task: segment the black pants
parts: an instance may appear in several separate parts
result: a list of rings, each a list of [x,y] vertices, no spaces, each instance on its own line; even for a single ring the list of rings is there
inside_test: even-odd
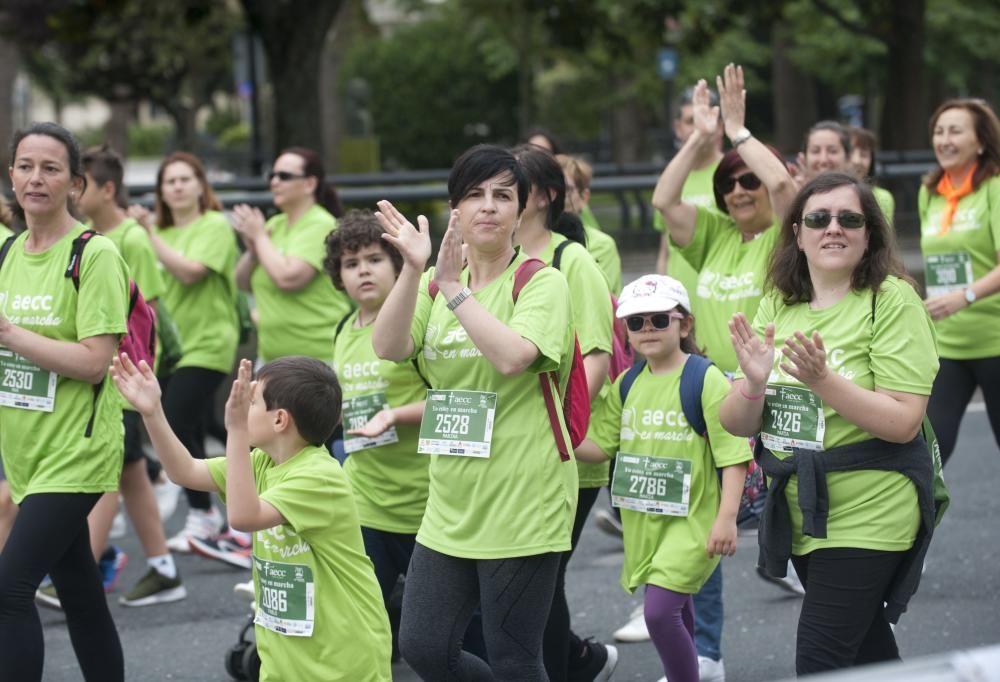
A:
[[[0,559],[0,679],[33,682],[43,679],[44,642],[42,627],[34,601],[34,594],[46,573],[50,576],[57,591],[66,619],[72,644],[85,680],[97,682],[115,682],[124,679],[124,665],[120,640],[108,608],[101,577],[93,558],[89,540],[87,516],[100,497],[97,493],[42,493],[25,496]]]
[[[168,423],[179,439],[195,459],[205,459],[204,442],[208,423],[212,418],[215,394],[226,375],[218,371],[195,367],[184,367],[177,370],[167,379],[161,382],[163,390],[162,402]],[[207,511],[211,508],[211,495],[206,492],[185,489],[190,508]]]
[[[977,386],[982,390],[988,416],[995,439],[1000,446],[1000,357],[970,360],[956,360],[941,358],[939,371],[935,379],[928,406],[928,414],[940,445],[943,464],[947,462],[955,447],[962,418]]]
[[[889,623],[885,616],[884,605],[888,587],[905,553],[848,548],[818,549],[804,556],[792,556],[792,562],[806,590],[798,624],[796,652],[796,671],[799,676],[872,663],[899,659],[899,652]]]
[[[565,593],[565,576],[569,561],[578,543],[588,516],[600,492],[600,488],[579,488],[577,507],[571,538],[571,550],[561,553],[551,608],[544,633],[543,646],[545,668],[550,680],[554,682],[566,682],[568,674],[568,667],[571,657],[578,658],[582,648],[582,641],[571,631],[571,620]]]
[[[401,654],[422,679],[435,682],[459,681],[464,682],[544,682],[547,678],[542,658],[542,638],[548,611],[537,606],[551,603],[560,553],[551,553],[513,558],[486,560],[463,559],[442,554],[417,543],[410,562],[404,594],[400,641]],[[478,605],[481,609],[489,663],[461,649],[462,639]]]

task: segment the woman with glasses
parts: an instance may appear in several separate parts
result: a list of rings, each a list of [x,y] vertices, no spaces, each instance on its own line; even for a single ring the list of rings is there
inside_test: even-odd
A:
[[[752,323],[744,313],[734,315],[729,327],[741,370],[720,409],[721,425],[735,435],[759,435],[757,459],[772,482],[760,532],[761,566],[772,575],[784,575],[789,556],[806,590],[797,631],[796,670],[800,675],[900,658],[890,623],[896,622],[916,588],[934,523],[932,458],[920,432],[938,362],[930,318],[893,252],[891,231],[867,183],[848,173],[823,173],[805,185],[795,199],[781,225],[777,247],[768,269],[767,290]]]
[[[918,199],[927,294],[925,304],[935,322],[941,366],[927,411],[939,440],[943,461],[947,461],[954,449],[962,417],[976,389],[981,388],[994,435],[1000,442],[1000,295],[1000,221],[1000,120],[985,101],[977,99],[961,99],[944,102],[931,118],[930,133],[938,165],[924,180]]]
[[[713,186],[718,212],[685,202],[680,195],[684,182],[700,157],[717,142],[717,128],[720,124],[719,107],[710,106],[707,84],[700,80],[693,94],[694,131],[663,172],[654,191],[652,203],[663,214],[673,244],[698,273],[697,286],[689,293],[704,353],[725,372],[734,373],[739,367],[730,342],[728,320],[739,311],[752,318],[762,295],[765,265],[773,250],[778,232],[774,227],[796,191],[781,155],[773,148],[759,141],[745,128],[745,92],[742,68],[729,64],[717,80],[724,130],[734,147],[720,161],[713,175]],[[703,679],[719,680],[724,678],[721,645],[723,617],[721,568],[717,568],[695,599],[696,639]],[[792,591],[800,588],[791,580],[778,585]]]
[[[342,211],[335,189],[326,182],[322,161],[316,152],[306,148],[295,147],[284,150],[275,160],[269,178],[274,204],[281,211],[266,222],[261,210],[238,204],[233,211],[234,225],[246,247],[236,267],[236,280],[241,289],[253,292],[257,311],[258,357],[262,363],[284,356],[303,355],[332,363],[334,333],[337,323],[352,310],[349,300],[324,274],[323,263],[327,235],[336,229],[336,218]]]

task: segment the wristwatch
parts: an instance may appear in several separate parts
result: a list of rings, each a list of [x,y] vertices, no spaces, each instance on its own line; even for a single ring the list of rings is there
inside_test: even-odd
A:
[[[977,296],[971,286],[965,288],[964,293],[965,299],[969,305],[973,304],[977,300]]]
[[[746,128],[741,129],[731,140],[732,147],[735,149],[753,137],[752,133]]]
[[[467,287],[465,287],[453,298],[447,303],[447,306],[450,311],[454,311],[459,305],[472,295],[472,291]]]

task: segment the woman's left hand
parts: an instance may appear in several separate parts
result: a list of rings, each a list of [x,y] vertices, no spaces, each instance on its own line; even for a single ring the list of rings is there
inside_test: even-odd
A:
[[[434,279],[443,293],[449,294],[453,292],[445,292],[445,286],[460,284],[460,277],[464,264],[464,254],[462,236],[458,226],[459,214],[458,209],[452,209],[449,224],[440,246],[435,268]]]
[[[782,353],[791,364],[781,363],[782,370],[805,385],[811,387],[826,378],[828,372],[825,347],[819,333],[814,331],[811,339],[798,330],[793,337],[786,340],[786,344],[782,349]]]
[[[233,226],[245,243],[254,244],[260,236],[266,233],[264,216],[260,209],[244,204],[241,204],[234,207],[232,212],[233,220]]]
[[[960,289],[942,295],[929,298],[924,301],[926,307],[932,319],[936,321],[949,317],[968,305],[965,295],[964,290]]]

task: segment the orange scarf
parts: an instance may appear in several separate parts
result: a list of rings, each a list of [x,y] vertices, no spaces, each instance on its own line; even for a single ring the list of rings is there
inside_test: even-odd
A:
[[[958,188],[954,188],[947,172],[943,174],[936,187],[936,191],[946,200],[947,204],[941,215],[939,236],[943,236],[949,232],[960,199],[973,192],[973,177],[978,165],[976,161]]]

